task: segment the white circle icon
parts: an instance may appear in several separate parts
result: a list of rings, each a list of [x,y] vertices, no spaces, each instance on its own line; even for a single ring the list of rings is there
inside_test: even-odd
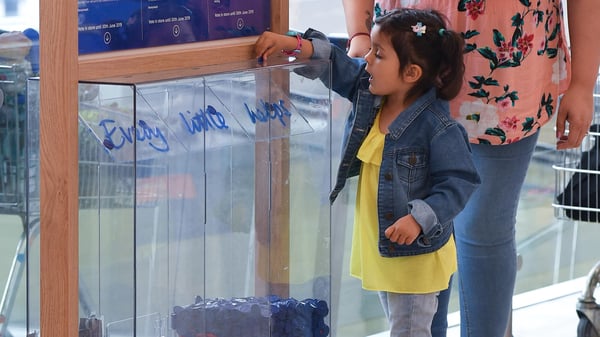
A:
[[[110,32],[105,32],[104,35],[104,42],[105,44],[109,44],[111,42],[112,38],[112,36]]]

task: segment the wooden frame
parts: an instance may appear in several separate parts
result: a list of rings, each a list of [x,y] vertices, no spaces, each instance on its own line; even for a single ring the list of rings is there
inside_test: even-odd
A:
[[[248,60],[254,57],[251,49],[256,38],[247,38],[196,43],[171,47],[164,47],[78,56],[78,42],[77,2],[73,0],[40,0],[40,194],[40,302],[41,332],[46,336],[77,337],[79,316],[78,289],[78,120],[78,81],[83,80],[115,79],[131,76],[144,76],[151,78],[160,72],[162,76],[177,76],[197,67],[222,63]],[[288,14],[289,6],[288,0],[271,0],[271,26],[273,31],[284,32],[288,30],[289,24]]]

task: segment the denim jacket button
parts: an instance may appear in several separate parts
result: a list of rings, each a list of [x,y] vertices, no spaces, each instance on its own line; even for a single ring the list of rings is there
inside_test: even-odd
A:
[[[385,219],[388,220],[394,219],[393,218],[393,214],[391,213],[386,213],[385,215]]]
[[[385,180],[390,181],[392,180],[392,174],[390,173],[385,173],[384,178]]]
[[[431,243],[429,239],[423,235],[422,235],[418,237],[417,242],[419,246],[424,247],[430,247],[431,245]]]

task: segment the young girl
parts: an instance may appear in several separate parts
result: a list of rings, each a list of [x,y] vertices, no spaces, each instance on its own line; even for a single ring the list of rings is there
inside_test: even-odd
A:
[[[463,207],[480,182],[471,158],[470,148],[465,130],[450,117],[447,99],[452,99],[460,89],[464,70],[462,39],[457,33],[447,30],[443,18],[436,11],[403,9],[391,12],[377,19],[371,33],[371,49],[364,60],[347,57],[345,51],[330,44],[322,33],[310,29],[302,36],[292,37],[265,32],[257,40],[255,48],[257,54],[265,62],[273,55],[295,55],[300,58],[326,58],[331,60],[332,89],[353,102],[353,109],[349,117],[343,147],[344,151],[338,171],[338,179],[331,196],[332,203],[349,178],[359,174],[350,273],[361,280],[364,289],[378,291],[389,322],[391,336],[431,337],[431,323],[437,307],[437,294],[448,287],[451,275],[457,270],[453,234],[453,219]]]

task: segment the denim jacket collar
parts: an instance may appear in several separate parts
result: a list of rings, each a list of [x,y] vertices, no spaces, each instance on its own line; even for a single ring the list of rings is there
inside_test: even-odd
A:
[[[436,88],[430,88],[425,94],[420,97],[401,113],[399,115],[391,124],[388,128],[389,132],[388,136],[394,139],[399,139],[404,132],[421,113],[424,110],[433,102],[436,100]]]

